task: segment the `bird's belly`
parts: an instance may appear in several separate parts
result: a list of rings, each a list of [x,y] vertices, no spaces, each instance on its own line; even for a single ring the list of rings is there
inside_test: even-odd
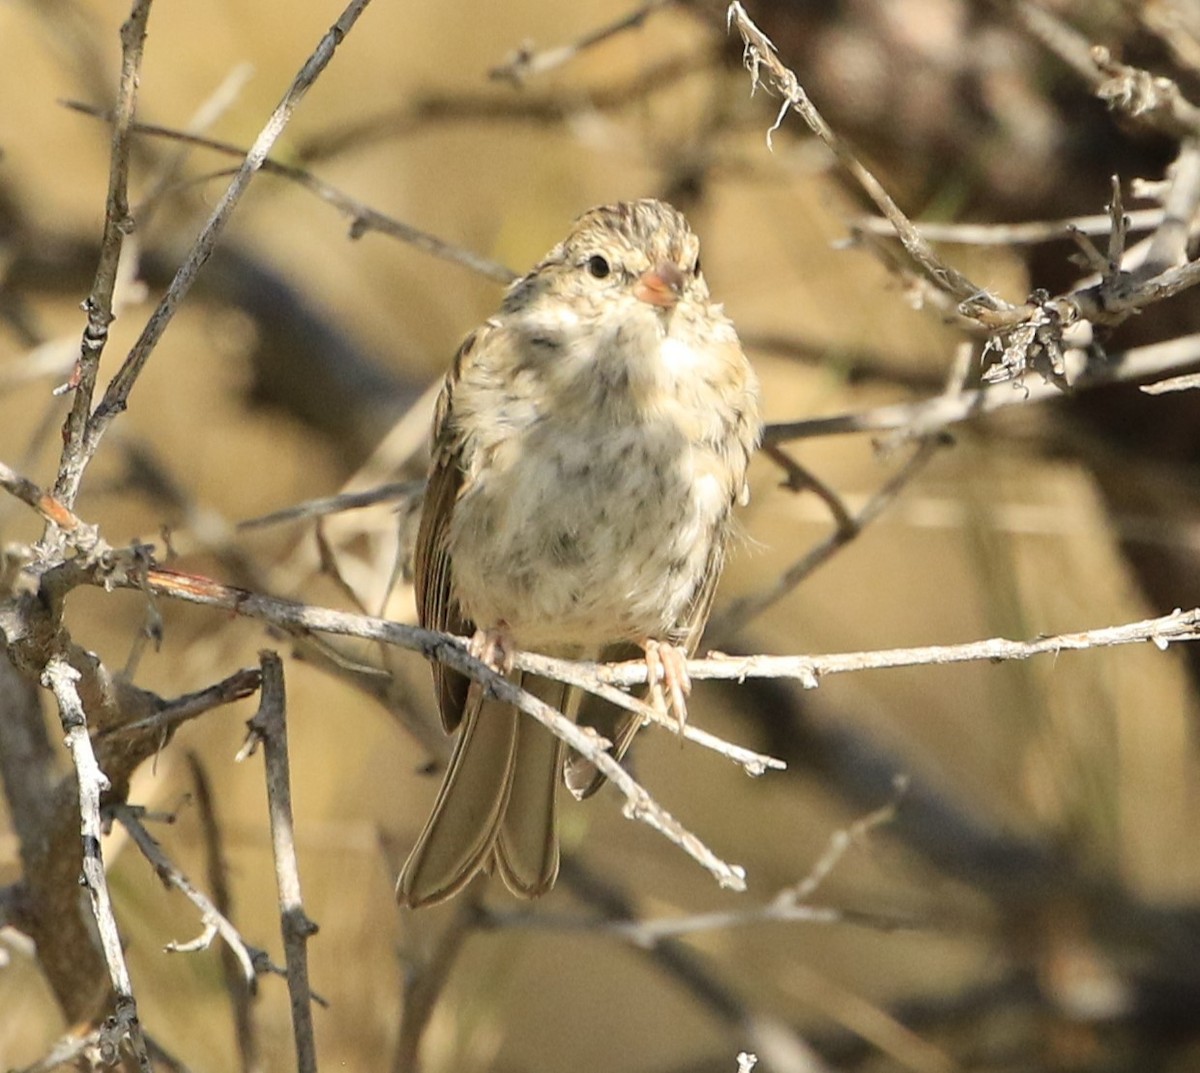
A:
[[[479,627],[505,627],[518,646],[531,649],[592,648],[615,641],[671,637],[708,566],[711,543],[723,534],[731,498],[706,451],[687,442],[675,427],[664,425],[602,431],[591,437],[582,429],[529,435],[506,446],[481,477],[469,484],[456,505],[449,535],[453,585],[464,610]]]

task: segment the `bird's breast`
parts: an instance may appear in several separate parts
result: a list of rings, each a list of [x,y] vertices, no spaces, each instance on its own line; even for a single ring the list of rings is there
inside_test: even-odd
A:
[[[680,621],[709,564],[714,540],[723,543],[733,492],[727,463],[695,436],[701,417],[675,405],[620,422],[602,405],[590,413],[542,417],[491,446],[488,458],[475,466],[454,509],[449,534],[453,583],[459,600],[476,625],[492,627],[504,624],[520,647],[543,649],[665,636]]]

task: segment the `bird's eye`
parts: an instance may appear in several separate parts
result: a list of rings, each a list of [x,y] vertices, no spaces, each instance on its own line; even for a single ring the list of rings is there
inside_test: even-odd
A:
[[[693,272],[693,276],[698,278],[701,274],[701,262],[699,256],[698,256],[694,264],[692,272]]]
[[[608,260],[603,255],[595,254],[590,257],[586,263],[587,268],[589,272],[594,278],[603,279],[609,276],[611,271],[611,267]]]

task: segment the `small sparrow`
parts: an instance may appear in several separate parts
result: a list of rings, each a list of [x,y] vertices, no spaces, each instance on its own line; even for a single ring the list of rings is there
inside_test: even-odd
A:
[[[747,499],[746,467],[761,434],[757,381],[722,307],[711,303],[700,265],[698,240],[679,211],[654,199],[596,207],[577,220],[564,240],[507,292],[499,312],[463,341],[441,392],[433,429],[433,459],[416,546],[415,579],[419,619],[423,627],[473,636],[472,651],[568,716],[580,714],[576,689],[511,670],[512,653],[519,648],[564,658],[612,660],[645,655],[653,701],[685,719],[686,667],[706,622],[732,530],[732,508]],[[410,907],[433,904],[454,895],[482,869],[496,870],[512,893],[533,898],[552,887],[559,865],[555,799],[560,780],[581,798],[603,782],[594,767],[529,717],[485,695],[477,683],[435,663],[435,685],[443,724],[459,735],[431,816],[399,876],[397,898]],[[585,716],[622,755],[641,720],[605,705],[608,715]]]

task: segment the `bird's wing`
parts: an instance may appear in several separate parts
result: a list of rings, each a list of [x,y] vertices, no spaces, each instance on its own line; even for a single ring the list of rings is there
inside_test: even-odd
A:
[[[427,628],[462,635],[474,630],[452,592],[450,555],[447,543],[449,521],[463,483],[462,445],[452,420],[452,400],[463,362],[477,343],[479,331],[466,338],[458,351],[439,398],[434,422],[432,460],[416,542],[414,568],[416,602],[420,624]],[[433,670],[440,714],[446,731],[453,732],[461,722],[470,680],[439,663],[433,663]]]

